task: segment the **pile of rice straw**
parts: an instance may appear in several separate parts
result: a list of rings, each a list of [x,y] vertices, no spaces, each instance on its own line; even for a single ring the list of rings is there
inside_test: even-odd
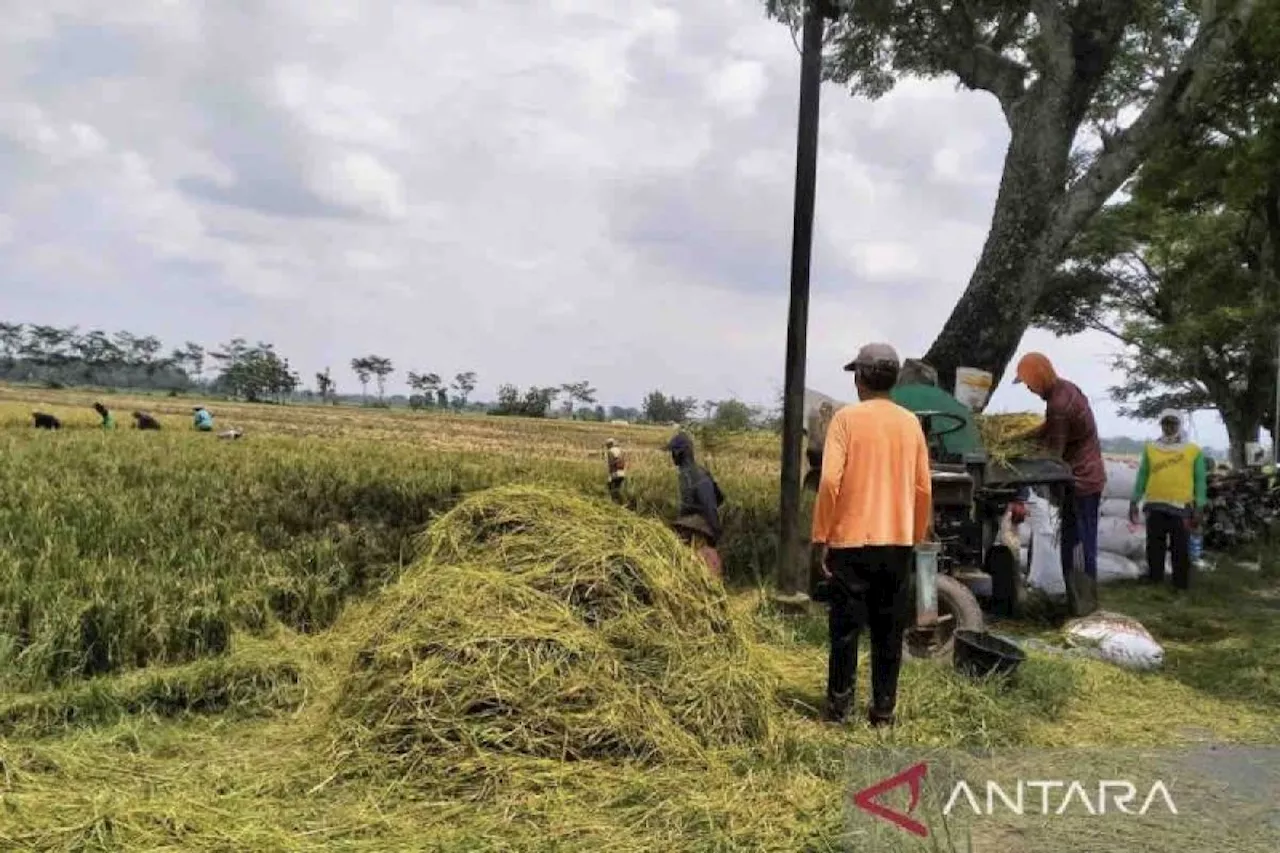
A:
[[[441,766],[502,768],[501,756],[562,760],[620,760],[645,763],[698,759],[705,749],[768,740],[777,708],[772,668],[756,658],[756,645],[733,619],[723,588],[710,578],[704,564],[664,526],[604,502],[522,485],[475,494],[434,524],[420,541],[424,557],[379,600],[333,709],[336,742],[346,754],[370,757],[395,776],[436,782],[449,776]]]

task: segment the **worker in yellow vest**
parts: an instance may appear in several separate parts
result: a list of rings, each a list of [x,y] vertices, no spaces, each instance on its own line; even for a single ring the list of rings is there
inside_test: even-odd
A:
[[[1146,581],[1160,584],[1164,577],[1167,553],[1171,554],[1173,582],[1177,590],[1189,589],[1191,572],[1190,541],[1191,529],[1200,523],[1207,500],[1205,456],[1198,446],[1183,439],[1181,415],[1174,410],[1165,410],[1159,417],[1162,436],[1144,447],[1130,509],[1130,520],[1136,524],[1139,519],[1139,504],[1145,500],[1148,572]]]

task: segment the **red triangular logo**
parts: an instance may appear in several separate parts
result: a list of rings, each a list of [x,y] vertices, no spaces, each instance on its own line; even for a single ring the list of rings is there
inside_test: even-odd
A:
[[[881,819],[888,821],[913,834],[923,838],[928,836],[928,830],[926,826],[910,817],[920,801],[922,781],[927,776],[927,763],[921,762],[905,770],[894,776],[881,781],[856,793],[853,797],[854,804],[863,810]],[[878,796],[903,785],[910,785],[911,799],[906,813],[899,812],[884,805],[877,801]]]

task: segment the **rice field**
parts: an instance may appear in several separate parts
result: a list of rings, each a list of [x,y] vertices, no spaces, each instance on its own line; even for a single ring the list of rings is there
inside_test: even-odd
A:
[[[910,662],[904,672],[897,728],[828,727],[816,720],[825,682],[825,626],[815,618],[779,615],[762,592],[776,545],[776,437],[764,434],[715,439],[702,455],[728,495],[724,549],[729,590],[711,584],[655,520],[674,511],[674,473],[662,450],[668,430],[356,408],[248,405],[175,398],[2,388],[0,409],[0,850],[860,850],[845,820],[849,751],[871,747],[1134,747],[1205,742],[1270,744],[1280,735],[1279,573],[1267,552],[1260,573],[1224,566],[1188,601],[1136,586],[1104,589],[1104,605],[1142,619],[1167,649],[1166,668],[1144,676],[1096,662],[1033,654],[1013,686],[966,682],[935,663]],[[1008,832],[972,832],[955,850],[1067,850],[1060,832]],[[631,456],[631,513],[605,505],[603,441],[618,438]],[[239,427],[246,437],[226,442],[188,429],[191,404],[209,402],[221,428]],[[123,428],[135,407],[157,415],[165,429],[147,434]],[[104,434],[89,406],[100,398],[115,411],[122,429]],[[29,428],[33,409],[57,414],[66,428],[53,434]],[[1050,636],[1047,625],[1009,625],[1012,632]],[[1169,849],[1155,834],[1150,844],[1125,849]]]

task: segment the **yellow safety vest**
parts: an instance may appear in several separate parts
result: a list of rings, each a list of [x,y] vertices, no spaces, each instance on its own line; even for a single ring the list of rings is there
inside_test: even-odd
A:
[[[1148,443],[1146,449],[1148,468],[1148,477],[1145,499],[1147,503],[1156,503],[1179,507],[1183,507],[1193,503],[1195,496],[1195,463],[1201,452],[1197,445],[1188,443],[1169,448],[1153,443]]]

